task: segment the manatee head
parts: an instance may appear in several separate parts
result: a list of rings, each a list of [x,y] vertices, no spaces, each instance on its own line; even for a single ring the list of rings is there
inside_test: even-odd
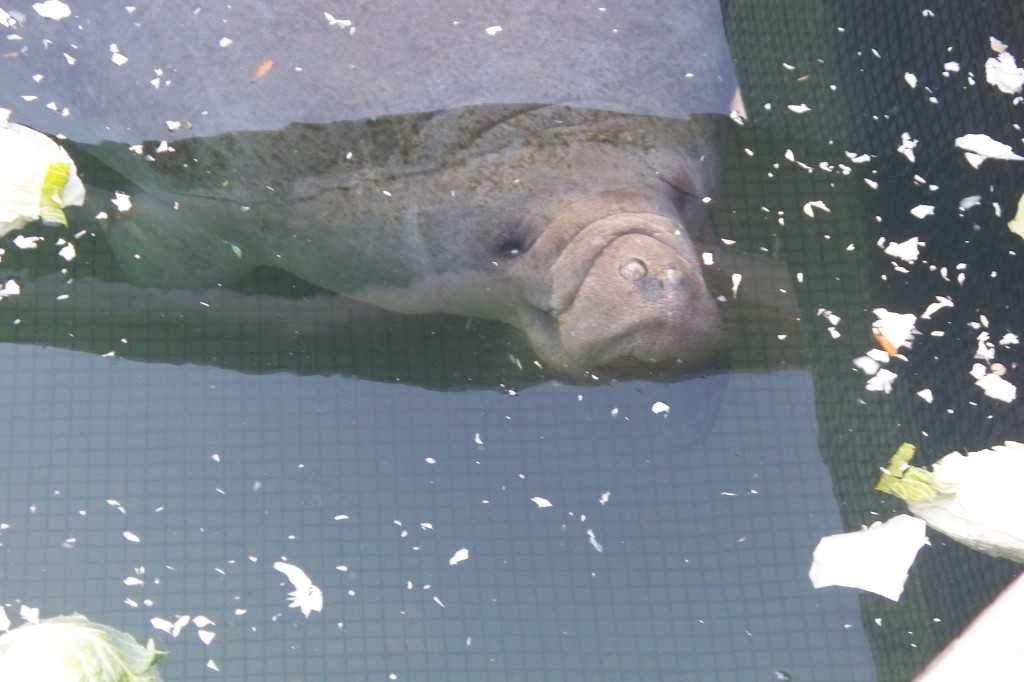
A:
[[[532,262],[524,258],[523,273],[545,272],[544,290],[535,289],[526,296],[531,305],[521,310],[519,325],[544,363],[561,372],[577,376],[589,373],[605,376],[626,372],[633,374],[644,367],[674,366],[687,371],[714,353],[723,335],[720,312],[706,280],[702,256],[677,214],[670,211],[629,210],[619,202],[599,210],[570,209],[568,217],[555,218],[531,249]]]

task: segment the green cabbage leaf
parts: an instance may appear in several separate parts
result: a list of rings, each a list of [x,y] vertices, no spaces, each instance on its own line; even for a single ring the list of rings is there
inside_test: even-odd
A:
[[[47,619],[17,627],[0,637],[0,680],[6,682],[160,682],[161,678],[155,666],[166,653],[154,650],[152,639],[146,647],[141,645],[130,635],[102,624],[92,622],[80,614]]]

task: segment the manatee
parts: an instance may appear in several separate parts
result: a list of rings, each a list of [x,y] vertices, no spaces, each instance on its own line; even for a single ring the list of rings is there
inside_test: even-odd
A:
[[[665,365],[690,370],[715,351],[723,333],[713,285],[714,233],[707,201],[718,187],[726,117],[736,87],[717,2],[658,0],[617,8],[547,6],[527,1],[452,0],[416,7],[397,0],[358,4],[342,17],[305,3],[250,2],[236,9],[211,3],[76,8],[75,16],[55,21],[11,10],[24,44],[0,75],[0,105],[14,110],[12,120],[70,140],[76,153],[89,155],[118,172],[132,208],[124,212],[107,203],[103,231],[127,276],[144,285],[173,288],[229,284],[258,266],[278,267],[331,292],[401,313],[447,313],[498,320],[520,328],[545,366],[564,375],[632,375]]]

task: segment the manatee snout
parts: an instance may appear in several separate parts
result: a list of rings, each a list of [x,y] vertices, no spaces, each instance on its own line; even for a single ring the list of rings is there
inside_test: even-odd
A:
[[[678,363],[687,369],[714,353],[722,337],[722,324],[718,307],[705,281],[700,256],[688,236],[674,222],[660,216],[617,216],[589,225],[576,236],[553,266],[553,307],[550,324],[543,335],[533,334],[532,343],[544,361],[570,373],[600,372],[619,367]]]

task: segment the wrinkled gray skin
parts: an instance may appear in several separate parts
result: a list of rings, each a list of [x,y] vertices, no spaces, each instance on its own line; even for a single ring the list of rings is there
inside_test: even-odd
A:
[[[720,117],[733,87],[716,2],[652,2],[638,14],[584,31],[593,16],[570,18],[580,34],[562,40],[536,35],[538,25],[557,34],[563,16],[534,17],[540,6],[523,0],[490,6],[500,17],[485,15],[463,43],[444,33],[404,58],[393,19],[362,39],[380,13],[353,19],[358,32],[327,37],[349,41],[308,62],[301,75],[342,54],[352,68],[329,74],[298,103],[288,95],[291,51],[322,49],[320,42],[274,44],[287,55],[274,63],[282,82],[251,99],[225,96],[240,85],[238,65],[218,84],[219,34],[250,36],[262,20],[254,13],[236,16],[234,24],[193,23],[198,47],[188,46],[170,81],[117,109],[94,88],[70,85],[71,115],[65,121],[37,118],[21,104],[13,120],[52,132],[66,132],[131,181],[132,210],[113,214],[103,228],[122,266],[139,283],[163,287],[200,287],[229,283],[258,265],[278,266],[320,287],[400,313],[443,312],[501,320],[522,330],[545,365],[566,375],[632,373],[648,365],[675,364],[687,369],[713,351],[722,334],[720,318],[700,262],[713,237],[704,198],[715,193],[722,138]],[[143,9],[121,33],[103,34],[114,20],[81,19],[71,38],[107,46],[115,37],[130,64],[158,38],[156,16]],[[492,21],[513,35],[529,35],[528,51],[497,45],[483,29]],[[687,50],[693,58],[656,67],[678,46],[676,33],[711,47]],[[212,109],[194,113],[170,105],[185,92]],[[452,16],[470,16],[488,3],[458,1]],[[41,68],[28,50],[14,62],[27,73]],[[387,63],[367,82],[350,81],[373,67],[375,60]],[[173,135],[162,128],[167,119],[186,120],[185,129]],[[0,81],[9,93],[23,82],[9,72]],[[322,30],[321,11],[308,10],[292,23],[314,19]],[[117,68],[92,61],[75,74],[99,78],[87,69]],[[143,156],[128,150],[126,143],[145,141]],[[650,39],[668,23],[662,46]],[[255,82],[250,71],[243,88],[253,96]],[[435,31],[453,30],[446,14]],[[159,139],[168,140],[173,151],[157,151]],[[437,65],[436,49],[453,56]],[[325,87],[341,78],[349,89]],[[176,12],[157,2],[152,12]],[[57,64],[52,80],[67,77]],[[424,79],[441,80],[424,90]]]

